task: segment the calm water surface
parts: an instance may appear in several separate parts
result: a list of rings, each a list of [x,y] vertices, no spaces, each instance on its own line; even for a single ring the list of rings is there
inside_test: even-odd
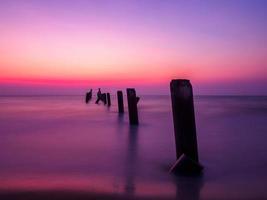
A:
[[[170,100],[168,96],[141,96],[139,103],[139,111],[140,125],[136,127],[129,127],[127,108],[125,115],[118,115],[116,99],[112,99],[112,106],[108,108],[102,105],[95,105],[93,101],[86,105],[82,96],[49,96],[45,97],[0,97],[0,191],[25,190],[72,190],[94,192],[123,194],[131,196],[148,197],[185,198],[189,199],[222,198],[228,199],[243,198],[249,199],[260,198],[267,198],[267,97],[211,97],[207,96],[195,97],[195,109],[200,162],[205,166],[204,175],[198,178],[178,177],[168,174],[168,170],[175,161],[175,149]]]

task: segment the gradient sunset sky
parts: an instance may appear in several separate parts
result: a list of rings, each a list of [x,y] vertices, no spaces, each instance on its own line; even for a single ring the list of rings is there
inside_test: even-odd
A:
[[[135,87],[142,93],[169,94],[169,83],[172,78],[186,78],[191,80],[196,94],[246,94],[267,95],[267,0],[261,0],[133,0],[0,0],[0,95],[33,94],[82,94],[88,88],[122,89],[126,87]]]

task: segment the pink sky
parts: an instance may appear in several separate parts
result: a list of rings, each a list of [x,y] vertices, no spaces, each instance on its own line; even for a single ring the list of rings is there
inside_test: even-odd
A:
[[[74,94],[82,93],[87,88],[105,87],[109,88],[135,87],[140,88],[143,92],[168,93],[168,82],[173,78],[185,78],[190,79],[200,94],[267,94],[267,84],[266,31],[263,18],[266,14],[262,4],[266,5],[264,1],[251,1],[226,3],[222,1],[190,4],[185,2],[169,1],[165,3],[159,1],[149,1],[141,3],[136,1],[107,1],[103,0],[99,2],[73,1],[7,1],[0,1],[0,90],[1,94],[38,93],[42,91],[47,94],[50,88],[51,93],[57,93],[54,88],[58,88],[58,94],[64,90]]]

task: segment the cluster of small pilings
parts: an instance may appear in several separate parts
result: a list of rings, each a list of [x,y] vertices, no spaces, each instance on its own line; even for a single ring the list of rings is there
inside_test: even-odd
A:
[[[137,105],[138,101],[140,98],[136,96],[136,92],[134,88],[127,88],[126,92],[127,92],[128,111],[129,117],[129,121],[130,125],[138,125],[139,123],[138,116],[138,112]],[[118,107],[118,112],[121,114],[125,113],[124,112],[123,93],[122,91],[121,91],[117,91]]]
[[[174,129],[175,142],[176,148],[176,161],[169,171],[177,175],[197,175],[201,174],[203,167],[199,162],[195,120],[194,108],[193,95],[193,91],[192,86],[189,80],[183,79],[175,79],[170,82],[170,86],[172,109]],[[127,96],[129,120],[130,125],[137,125],[139,124],[137,104],[140,98],[136,96],[136,92],[134,88],[126,88]],[[117,91],[118,109],[118,114],[124,114],[123,91]],[[110,93],[103,93],[103,101],[107,106],[111,106]],[[92,97],[92,90],[86,94],[86,102],[88,102]]]
[[[137,125],[139,124],[138,117],[138,113],[137,104],[140,98],[136,96],[136,92],[134,88],[128,88],[126,89],[127,95],[128,107],[129,121],[130,125]],[[118,108],[118,113],[123,115],[124,111],[123,92],[120,90],[118,92],[117,90]],[[101,96],[101,98],[96,101],[97,104],[99,100],[109,107],[111,106],[111,98],[110,93],[102,93]],[[88,91],[86,94],[86,103],[88,103],[92,98],[92,88],[89,93]]]

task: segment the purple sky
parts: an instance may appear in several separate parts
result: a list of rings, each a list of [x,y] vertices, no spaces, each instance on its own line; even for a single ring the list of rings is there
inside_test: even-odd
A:
[[[83,94],[86,89],[101,87],[114,90],[119,88],[136,87],[141,93],[160,94],[169,94],[169,83],[172,78],[189,78],[193,84],[196,94],[206,94],[267,95],[267,28],[266,24],[267,14],[267,0],[208,0],[204,1],[152,0],[98,0],[92,1],[84,0],[0,0],[0,95],[33,94]]]

